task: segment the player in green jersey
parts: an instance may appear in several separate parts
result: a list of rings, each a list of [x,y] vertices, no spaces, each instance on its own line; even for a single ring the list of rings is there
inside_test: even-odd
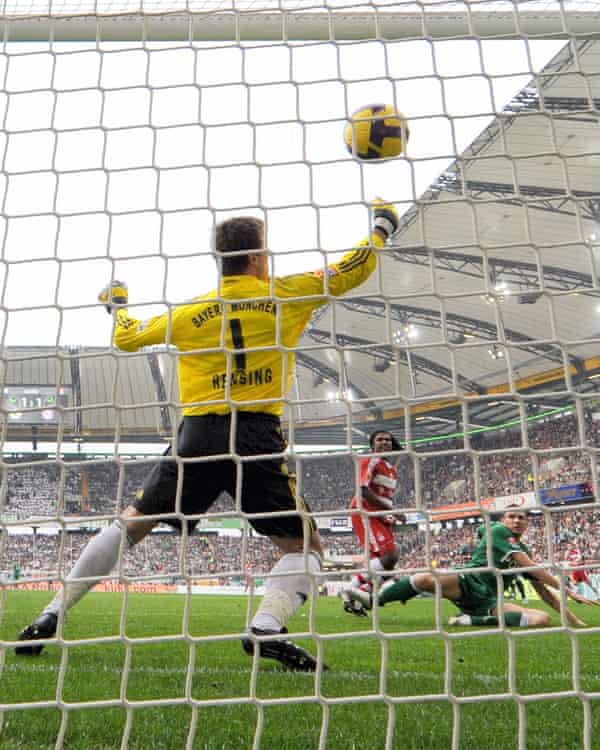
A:
[[[497,574],[492,570],[479,570],[488,566],[500,571],[509,571],[513,569],[530,569],[525,573],[542,600],[559,613],[561,609],[559,596],[551,589],[560,590],[560,581],[544,569],[537,567],[528,548],[521,540],[528,524],[526,512],[515,508],[508,508],[497,523],[492,523],[490,544],[492,559],[488,564],[488,545],[485,525],[479,529],[480,542],[466,568],[474,572],[457,572],[435,577],[432,573],[419,573],[393,582],[383,587],[378,596],[378,604],[381,606],[393,601],[405,602],[422,593],[436,594],[436,577],[442,596],[451,601],[459,608],[461,614],[450,619],[449,624],[466,626],[499,625],[498,588]],[[551,622],[549,614],[541,610],[522,607],[511,603],[503,603],[503,621],[506,626],[535,627],[549,626]],[[372,599],[360,590],[353,590],[352,596],[367,609],[372,607]],[[596,605],[593,601],[565,588],[566,595],[575,601],[583,604]],[[586,625],[579,618],[567,609],[565,614],[572,625]],[[501,573],[502,585],[505,589],[515,577],[515,573]]]

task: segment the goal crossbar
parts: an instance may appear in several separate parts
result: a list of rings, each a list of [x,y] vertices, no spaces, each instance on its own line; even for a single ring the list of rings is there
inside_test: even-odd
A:
[[[59,42],[82,42],[99,40],[111,42],[144,41],[154,42],[171,41],[291,41],[316,40],[357,41],[375,39],[520,39],[524,37],[565,39],[573,37],[600,38],[600,14],[599,10],[551,11],[531,10],[446,12],[424,8],[419,12],[407,11],[381,12],[374,10],[367,12],[332,11],[328,12],[293,12],[217,11],[157,13],[123,13],[99,15],[0,15],[0,34],[4,41],[36,42],[52,40]]]

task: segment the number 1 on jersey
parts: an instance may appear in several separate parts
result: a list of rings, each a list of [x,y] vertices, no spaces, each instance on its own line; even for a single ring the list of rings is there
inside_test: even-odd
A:
[[[242,329],[241,320],[238,318],[234,318],[229,321],[232,337],[232,342],[235,349],[244,349],[245,347],[244,339]],[[236,370],[246,370],[246,352],[235,353],[235,364]]]

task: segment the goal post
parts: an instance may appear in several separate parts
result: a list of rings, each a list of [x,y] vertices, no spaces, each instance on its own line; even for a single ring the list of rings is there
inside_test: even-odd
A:
[[[461,748],[488,744],[488,730],[521,750],[535,737],[563,732],[555,746],[593,748],[598,727],[595,652],[599,618],[580,631],[569,622],[565,568],[600,572],[597,451],[600,447],[600,340],[598,336],[600,217],[598,122],[600,107],[600,13],[593,2],[367,2],[114,0],[19,3],[4,2],[0,16],[0,370],[2,374],[0,522],[0,686],[0,745],[63,748],[225,747],[339,750],[355,746]],[[399,208],[400,230],[378,254],[378,266],[368,282],[316,312],[297,348],[284,420],[290,462],[323,538],[327,567],[310,577],[314,596],[289,625],[290,637],[318,655],[316,675],[283,674],[244,654],[239,645],[277,559],[269,540],[251,531],[239,497],[220,497],[200,522],[198,534],[154,532],[126,556],[124,532],[117,567],[97,582],[110,608],[105,620],[82,601],[34,666],[14,658],[17,634],[34,616],[43,596],[64,588],[66,575],[95,532],[118,518],[170,441],[176,445],[182,406],[176,372],[180,354],[167,345],[126,353],[110,344],[111,324],[96,294],[116,278],[129,283],[131,313],[145,322],[219,286],[210,237],[218,222],[235,215],[264,218],[271,271],[290,276],[310,269],[329,280],[339,272],[328,267],[369,233],[377,195]],[[546,630],[506,627],[452,631],[440,584],[468,562],[481,540],[492,554],[492,524],[503,510],[517,506],[530,513],[530,548],[543,569],[560,579],[560,609]],[[370,577],[370,549],[353,538],[350,501],[361,492],[361,467],[373,430],[390,430],[403,446],[397,451],[399,491],[393,500],[399,575],[432,574],[435,600],[377,606],[362,620],[344,611],[335,594],[357,573]],[[405,151],[391,159],[359,160],[344,144],[344,127],[357,109],[380,102],[403,112]],[[222,377],[228,383],[234,357],[246,357],[239,319]],[[495,576],[501,615],[511,610],[500,569],[480,566]],[[564,722],[544,707],[563,705]],[[580,589],[593,597],[594,574]]]
[[[68,6],[49,6],[47,10],[23,14],[17,4],[0,15],[0,26],[5,41],[47,41],[50,36],[56,42],[110,41],[119,42],[142,40],[152,42],[194,41],[203,42],[234,41],[353,41],[375,39],[395,40],[400,39],[538,39],[597,38],[600,34],[600,19],[597,9],[584,3],[574,3],[575,9],[564,3],[523,3],[490,3],[489,11],[483,3],[421,3],[418,11],[411,3],[399,3],[392,11],[390,4],[364,3],[348,8],[328,7],[326,3],[283,7],[274,12],[270,3],[256,12],[251,3],[221,9],[218,3],[189,3],[189,11],[154,9],[158,4],[148,3],[146,12],[111,12],[110,5],[82,3],[81,8],[70,12]]]

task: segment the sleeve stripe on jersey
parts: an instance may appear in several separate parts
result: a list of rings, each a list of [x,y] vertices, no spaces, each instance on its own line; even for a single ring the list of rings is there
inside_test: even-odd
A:
[[[344,273],[348,272],[355,269],[355,268],[365,264],[368,260],[372,252],[371,250],[366,250],[358,253],[356,257],[349,261],[347,261],[338,265],[338,270]]]
[[[501,562],[505,562],[514,554],[523,550],[512,548],[511,549],[507,551],[505,555],[501,558]]]
[[[395,489],[397,484],[396,480],[390,477],[380,474],[378,474],[373,480],[374,483],[382,485],[384,487],[391,489]]]
[[[363,263],[366,259],[366,258],[372,251],[368,249],[354,252],[348,260],[342,261],[338,264],[338,270],[349,270],[359,263]]]

